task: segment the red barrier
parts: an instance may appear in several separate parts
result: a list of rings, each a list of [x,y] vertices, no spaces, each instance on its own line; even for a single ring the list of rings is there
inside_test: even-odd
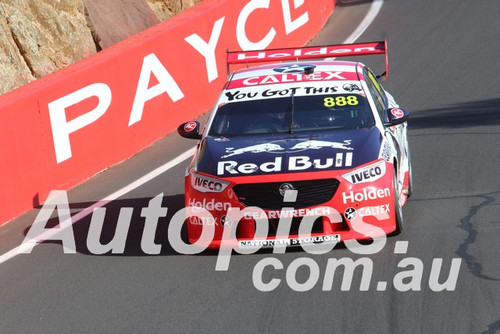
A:
[[[76,64],[24,86],[0,97],[0,154],[2,161],[0,165],[0,224],[43,202],[51,189],[68,189],[102,170],[131,156],[173,130],[183,121],[197,117],[211,108],[226,79],[226,50],[246,50],[304,45],[320,30],[333,10],[336,1],[327,0],[206,0],[200,4],[163,23],[134,36]]]

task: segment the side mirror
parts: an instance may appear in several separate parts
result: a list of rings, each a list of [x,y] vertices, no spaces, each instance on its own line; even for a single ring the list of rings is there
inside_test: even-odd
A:
[[[386,120],[384,123],[385,126],[392,126],[396,125],[401,124],[407,121],[410,115],[408,111],[402,108],[390,108],[392,109],[387,109],[386,114]]]
[[[177,132],[183,137],[191,139],[200,139],[203,137],[200,133],[200,123],[197,121],[190,121],[180,125],[177,129]]]

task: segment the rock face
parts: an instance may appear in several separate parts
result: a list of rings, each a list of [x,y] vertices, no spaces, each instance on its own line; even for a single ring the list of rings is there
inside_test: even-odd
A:
[[[0,88],[0,94],[3,94],[11,89],[35,79],[19,50],[13,35],[2,12],[1,14],[0,23],[0,75],[1,79]],[[2,10],[2,6],[0,3],[0,10]]]
[[[1,46],[0,55],[0,75],[2,79],[1,93],[22,85],[33,79],[44,76],[90,55],[97,51],[85,18],[83,3],[79,0],[65,0],[61,1],[55,0],[2,0],[0,7]]]
[[[202,1],[203,0],[116,0],[112,2],[99,0],[0,0],[0,95],[89,56],[96,52],[164,20]]]
[[[162,21],[167,19],[186,9],[192,7],[203,0],[147,0],[150,6],[155,13],[159,20]]]
[[[113,0],[113,6],[110,6],[110,1],[96,0],[83,0],[87,10],[87,20],[94,30],[94,36],[98,49],[104,49],[128,37],[146,29],[160,22],[146,0]]]

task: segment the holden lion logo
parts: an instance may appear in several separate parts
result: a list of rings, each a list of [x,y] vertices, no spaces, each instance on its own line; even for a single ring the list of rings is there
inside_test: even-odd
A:
[[[292,184],[288,183],[284,183],[280,185],[279,189],[279,193],[284,197],[287,192],[287,191],[291,191],[295,190],[294,186]]]

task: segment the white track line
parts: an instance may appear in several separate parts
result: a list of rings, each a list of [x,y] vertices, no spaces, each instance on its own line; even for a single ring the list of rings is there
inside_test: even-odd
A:
[[[193,155],[195,149],[194,147],[170,161],[143,176],[113,193],[103,199],[84,209],[71,217],[71,223],[74,224],[92,213],[95,208],[102,207],[110,202],[115,200],[137,188],[169,170]],[[371,5],[367,14],[360,24],[353,32],[343,43],[354,43],[369,26],[378,14],[383,4],[384,0],[374,0]],[[0,256],[0,265],[8,260],[13,258],[21,253],[23,244],[5,253]],[[40,242],[60,232],[62,230],[57,226],[36,238]]]
[[[364,32],[371,24],[379,13],[382,7],[384,0],[373,0],[373,1],[366,16],[358,26],[348,38],[344,42],[345,44],[354,43]]]
[[[115,200],[137,188],[157,177],[190,157],[194,154],[195,146],[170,161],[148,173],[113,193],[107,196],[103,199],[84,209],[71,217],[71,224],[74,224],[91,214],[94,210],[94,209],[102,207],[110,202]],[[22,253],[23,245],[25,244],[22,244],[0,256],[0,264]],[[62,230],[58,225],[35,238],[39,243],[49,239]],[[25,245],[25,247],[29,247],[29,245]]]

